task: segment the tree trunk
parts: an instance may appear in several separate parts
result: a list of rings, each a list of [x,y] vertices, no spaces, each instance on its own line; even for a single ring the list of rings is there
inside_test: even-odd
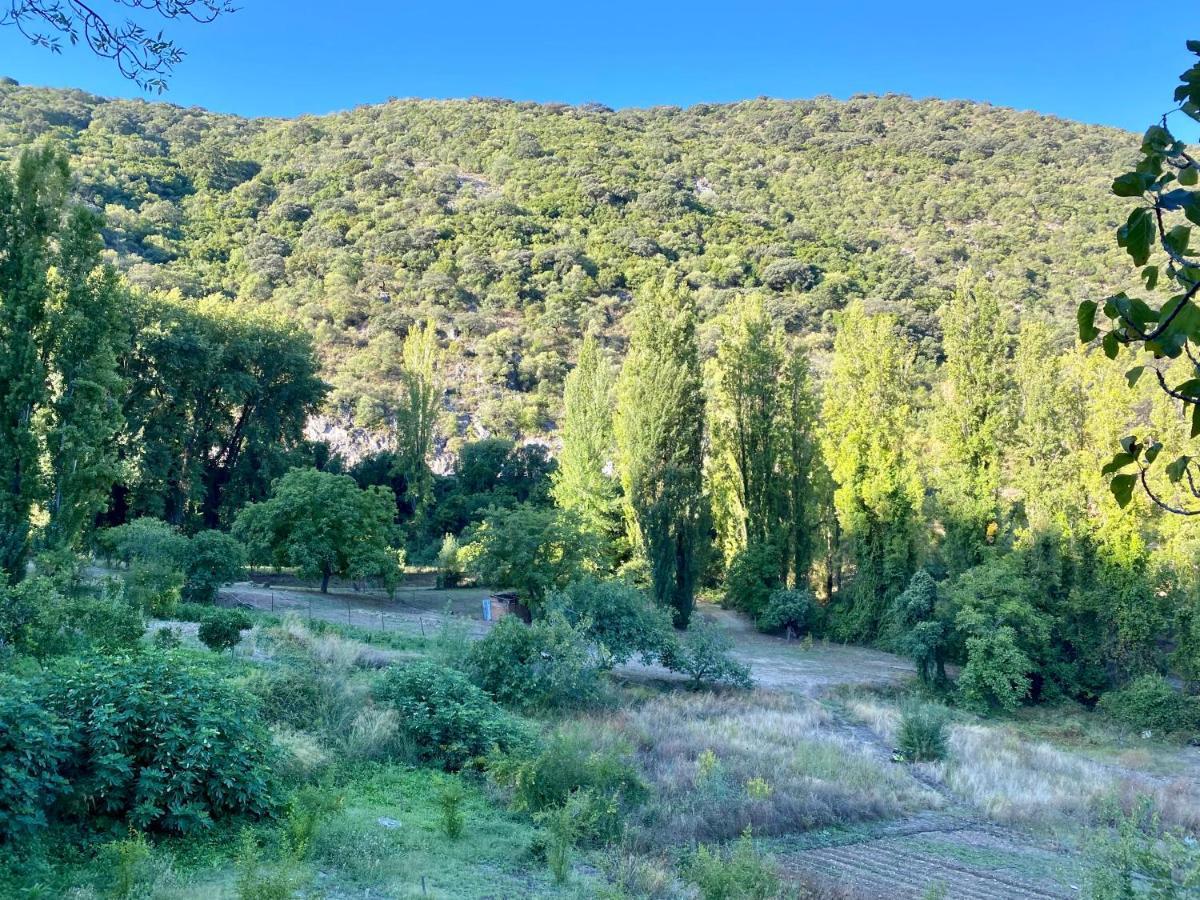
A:
[[[325,571],[322,576],[321,593],[325,594],[328,593],[328,588],[331,575],[330,571]]]

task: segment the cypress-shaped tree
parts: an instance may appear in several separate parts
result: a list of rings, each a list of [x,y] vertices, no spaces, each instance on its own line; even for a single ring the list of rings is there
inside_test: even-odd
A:
[[[709,471],[715,505],[714,516],[727,562],[751,545],[771,544],[779,553],[782,566],[780,578],[802,582],[807,577],[812,552],[808,521],[811,515],[811,469],[814,453],[812,430],[814,415],[804,354],[788,349],[782,329],[772,321],[760,297],[752,297],[725,321],[716,355],[709,365],[709,415],[711,438]]]
[[[702,444],[705,404],[696,340],[694,302],[686,287],[666,282],[643,293],[633,313],[629,350],[618,378],[615,429],[617,461],[626,502],[627,523],[632,546],[645,555],[650,571],[653,594],[660,603],[671,607],[676,627],[686,627],[692,611],[701,540],[707,516],[702,488]]]
[[[69,176],[65,156],[48,147],[21,155],[13,175],[0,171],[0,572],[13,582],[22,578],[35,536],[30,515],[40,505],[49,516],[43,540],[54,547],[71,547],[90,518],[101,508],[115,475],[113,438],[121,422],[116,397],[120,389],[115,362],[124,331],[115,274],[100,265],[99,220],[92,214],[67,202]]]
[[[613,418],[614,369],[603,354],[593,332],[588,332],[581,345],[576,366],[566,377],[564,388],[564,413],[560,431],[563,445],[553,477],[552,496],[559,507],[575,514],[582,526],[598,540],[606,563],[614,563],[622,528],[619,484],[612,472],[615,449]]]
[[[934,478],[938,493],[938,510],[944,531],[941,551],[949,572],[958,573],[981,562],[985,548],[996,539],[1001,523],[1000,490],[1005,443],[1011,430],[1012,397],[1010,342],[1000,305],[990,288],[967,271],[959,279],[953,298],[940,310],[945,356],[941,397],[934,414]]]
[[[430,320],[423,325],[414,323],[406,336],[402,347],[401,390],[396,412],[396,467],[407,481],[407,490],[416,509],[420,510],[431,500],[431,474],[428,461],[432,448],[444,389],[441,379],[442,353],[439,346],[434,322]]]
[[[892,599],[904,590],[917,564],[922,488],[909,443],[914,352],[898,333],[892,316],[866,314],[861,302],[854,302],[841,313],[834,347],[835,353],[823,404],[822,448],[835,485],[834,501],[842,532],[849,543],[855,571],[847,596],[841,602],[835,622],[842,638],[860,640],[876,638],[883,614]]]

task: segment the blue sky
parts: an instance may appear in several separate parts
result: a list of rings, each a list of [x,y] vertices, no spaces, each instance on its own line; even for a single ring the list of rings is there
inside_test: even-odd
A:
[[[1007,0],[985,4],[861,0],[819,3],[750,0],[734,3],[616,0],[602,3],[565,0],[439,3],[240,0],[242,10],[205,27],[170,22],[165,30],[189,51],[164,99],[247,115],[319,113],[397,97],[461,97],[474,95],[565,102],[599,101],[614,107],[728,101],[764,95],[788,98],[896,91],[919,97],[967,98],[1141,130],[1168,106],[1176,77],[1190,62],[1183,41],[1200,35],[1200,22],[1187,15],[1158,15],[1153,28],[1133,27],[1127,3]],[[69,48],[59,57],[25,45],[13,28],[0,29],[0,71],[24,83],[78,87],[105,95],[138,96],[138,89],[80,48]]]

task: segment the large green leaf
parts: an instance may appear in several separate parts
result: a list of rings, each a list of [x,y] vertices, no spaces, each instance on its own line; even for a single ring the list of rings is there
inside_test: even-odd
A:
[[[1115,475],[1110,482],[1110,489],[1119,506],[1123,508],[1127,506],[1131,500],[1133,491],[1137,480],[1137,476],[1132,474]]]

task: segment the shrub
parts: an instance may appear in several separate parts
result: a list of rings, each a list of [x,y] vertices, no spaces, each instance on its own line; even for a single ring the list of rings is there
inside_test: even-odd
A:
[[[215,530],[198,532],[188,542],[183,566],[184,576],[183,596],[189,602],[210,603],[215,600],[219,586],[238,579],[246,566],[246,552],[242,544],[231,536]]]
[[[138,560],[133,562],[124,577],[124,590],[126,599],[134,606],[152,616],[163,618],[171,616],[178,606],[184,584],[184,574],[169,564],[153,560]]]
[[[101,552],[112,559],[130,566],[137,561],[154,562],[175,569],[182,568],[187,551],[188,539],[176,529],[159,519],[142,517],[123,525],[101,530],[97,534],[97,545]]]
[[[1147,674],[1136,679],[1120,690],[1104,693],[1099,702],[1099,708],[1120,723],[1139,730],[1148,730],[1162,734],[1195,732],[1200,729],[1200,699],[1184,695],[1173,688],[1161,675]]]
[[[737,554],[729,568],[725,582],[724,606],[744,612],[756,619],[767,606],[772,593],[781,586],[782,560],[778,548],[769,543],[759,543],[750,545]]]
[[[598,747],[594,736],[577,730],[559,731],[541,752],[532,757],[511,755],[494,761],[489,770],[494,781],[513,790],[513,809],[536,815],[565,805],[573,795],[579,798],[576,803],[579,821],[578,836],[609,842],[619,836],[625,813],[645,801],[647,790],[634,761],[631,749],[623,744]]]
[[[71,785],[60,806],[64,817],[121,819],[136,828],[180,832],[198,831],[214,819],[233,814],[264,815],[271,807],[270,740],[236,689],[183,653],[146,654],[129,658],[74,661],[58,666],[39,681],[44,705],[68,725],[69,756],[59,770]]]
[[[750,669],[728,656],[733,644],[732,640],[720,627],[697,616],[684,634],[673,639],[664,650],[661,661],[667,668],[690,676],[692,687],[697,689],[705,684],[749,688],[752,684]]]
[[[969,706],[981,711],[999,709],[1011,712],[1028,697],[1031,686],[1030,672],[1033,667],[1028,657],[1017,647],[1013,630],[1008,626],[1001,626],[983,636],[971,637],[966,640],[967,662],[960,675],[957,685],[964,702]]]
[[[438,589],[456,588],[463,581],[464,568],[460,555],[460,544],[453,534],[445,534],[437,558],[437,568],[436,585]]]
[[[144,634],[145,624],[141,612],[126,602],[119,592],[107,592],[97,595],[84,593],[68,596],[58,591],[49,579],[34,576],[13,587],[0,586],[0,643],[41,659],[74,653],[84,653],[92,649],[115,653],[135,646]]]
[[[911,703],[903,709],[897,733],[897,749],[900,756],[907,761],[916,762],[936,761],[945,758],[947,747],[947,735],[946,730],[947,712],[944,708],[934,704]]]
[[[462,805],[465,795],[461,786],[458,782],[454,781],[445,785],[438,795],[438,803],[440,810],[440,824],[443,832],[450,840],[456,840],[461,837],[464,829],[464,817],[462,811]]]
[[[760,853],[754,845],[748,828],[730,850],[724,851],[701,846],[690,859],[686,867],[686,875],[698,888],[702,900],[773,900],[781,895],[781,883],[770,858]]]
[[[527,727],[500,707],[482,690],[457,671],[426,662],[419,662],[411,665],[389,669],[378,681],[372,691],[375,699],[394,708],[400,717],[401,727],[413,745],[420,761],[435,763],[448,771],[457,771],[474,759],[498,749],[502,751],[527,746],[531,740]]]
[[[795,589],[793,590],[777,590],[771,593],[766,606],[758,616],[756,624],[760,631],[772,633],[784,632],[790,636],[796,636],[805,631],[811,632],[818,607],[815,598],[809,589]]]
[[[516,616],[505,616],[486,636],[472,647],[468,656],[468,666],[476,683],[503,704],[523,709],[545,709],[584,705],[593,699],[598,689],[598,664],[589,650],[586,633],[557,612],[526,627]]]
[[[607,668],[624,663],[634,656],[650,659],[659,655],[670,631],[670,618],[665,610],[652,604],[643,592],[627,581],[621,580],[603,581],[589,578],[574,582],[562,590],[549,595],[546,606],[547,611],[561,613],[568,621],[582,628],[599,649],[602,665]]]
[[[1194,837],[1162,826],[1150,796],[1136,797],[1128,813],[1111,800],[1104,811],[1106,830],[1101,831],[1092,855],[1096,862],[1089,874],[1087,900],[1125,900],[1136,897],[1165,898],[1193,897],[1200,882],[1200,851]]]
[[[213,651],[220,652],[235,646],[240,642],[242,631],[250,627],[252,623],[246,613],[238,609],[212,608],[202,619],[198,632],[199,640]]]
[[[47,811],[69,787],[60,772],[70,753],[67,730],[44,705],[29,683],[8,675],[0,674],[0,839],[22,836],[47,824]]]

